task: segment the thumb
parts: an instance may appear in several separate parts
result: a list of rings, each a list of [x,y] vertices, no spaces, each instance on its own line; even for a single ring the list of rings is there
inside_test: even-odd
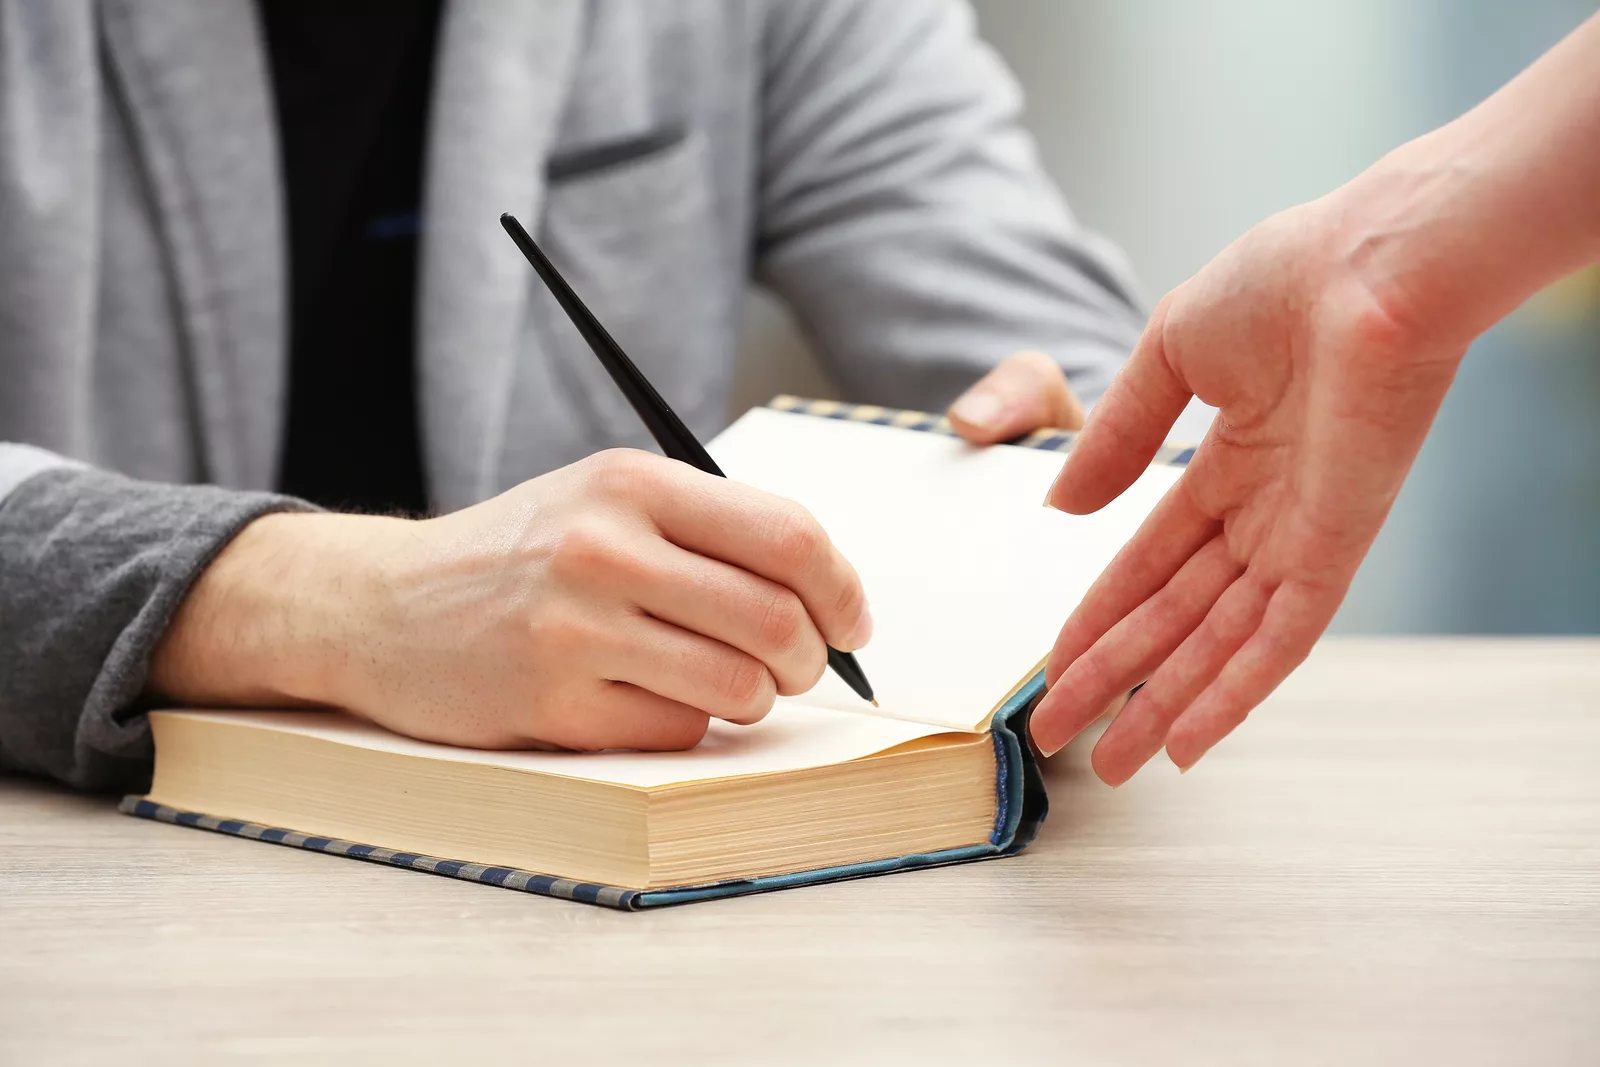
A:
[[[1084,424],[1084,409],[1072,391],[1062,370],[1048,357],[1038,351],[1024,351],[1005,360],[976,383],[952,404],[947,414],[952,426],[964,439],[975,444],[989,444],[1013,439],[1040,428],[1076,430]]]

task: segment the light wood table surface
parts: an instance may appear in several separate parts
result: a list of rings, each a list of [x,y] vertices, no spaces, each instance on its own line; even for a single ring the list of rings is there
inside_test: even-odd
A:
[[[0,783],[0,1063],[310,1062],[753,1063],[1600,1064],[1600,641],[1386,641],[1329,642],[1232,738],[1182,778],[1163,761],[1116,791],[1091,780],[1082,748],[1051,769],[1053,815],[1036,847],[1020,858],[632,915],[136,820],[115,813],[109,802],[13,781]]]

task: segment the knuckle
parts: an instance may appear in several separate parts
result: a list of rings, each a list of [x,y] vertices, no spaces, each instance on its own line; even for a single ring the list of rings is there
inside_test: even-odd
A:
[[[1011,358],[1014,364],[1023,369],[1035,378],[1050,383],[1063,376],[1056,362],[1043,352],[1035,349],[1029,349],[1018,353]]]
[[[1302,633],[1289,632],[1279,626],[1261,626],[1253,637],[1254,641],[1259,642],[1261,650],[1259,661],[1268,665],[1262,673],[1271,679],[1272,686],[1277,685],[1308,658],[1315,644],[1315,637]]]
[[[1170,580],[1150,596],[1147,602],[1147,625],[1153,630],[1166,630],[1180,625],[1195,614],[1195,606],[1178,581]]]
[[[764,650],[781,653],[791,650],[800,640],[804,633],[808,620],[804,607],[796,596],[785,588],[777,587],[768,592],[761,610],[761,616],[756,635],[759,646]]]
[[[1187,705],[1187,702],[1180,703],[1166,686],[1147,684],[1135,695],[1137,702],[1137,714],[1147,723],[1152,724],[1155,729],[1164,731],[1170,727]]]
[[[832,607],[832,619],[843,625],[854,623],[866,610],[866,599],[864,589],[858,578],[853,576],[842,585],[835,598]]]
[[[772,706],[777,694],[774,680],[764,664],[748,656],[739,655],[732,658],[721,674],[718,687],[719,694],[741,721],[752,722],[763,718]]]
[[[662,741],[662,747],[669,750],[687,750],[696,747],[704,738],[709,726],[710,718],[701,714],[697,716],[685,716],[666,728]]]
[[[807,691],[816,686],[823,676],[827,667],[827,656],[826,645],[819,640],[805,642],[802,649],[801,660],[796,673],[798,684],[789,689],[783,691],[781,695],[796,695]]]
[[[1093,698],[1110,693],[1116,689],[1115,679],[1111,677],[1104,654],[1098,650],[1093,648],[1078,658],[1070,667],[1071,683],[1074,689]]]
[[[788,574],[801,575],[809,573],[815,566],[827,543],[827,539],[817,521],[802,507],[796,505],[777,511],[769,521],[768,540],[774,560]]]
[[[635,498],[647,492],[657,484],[661,475],[661,464],[666,462],[663,458],[640,450],[617,448],[600,452],[583,461],[586,487],[594,494],[608,498]]]
[[[549,563],[552,573],[560,579],[580,584],[592,581],[596,576],[620,571],[631,572],[638,568],[638,561],[619,532],[599,521],[576,522],[558,534],[550,550]]]

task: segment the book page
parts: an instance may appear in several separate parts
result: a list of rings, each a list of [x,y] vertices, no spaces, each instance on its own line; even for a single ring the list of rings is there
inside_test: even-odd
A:
[[[737,776],[790,771],[832,765],[870,756],[912,740],[947,732],[944,727],[781,704],[760,723],[746,727],[713,720],[704,741],[692,751],[663,753],[613,752],[593,753],[475,750],[420,741],[394,734],[365,721],[340,713],[324,711],[249,712],[217,711],[152,712],[156,715],[197,717],[300,734],[358,748],[454,762],[468,762],[643,788]]]
[[[1047,656],[1062,622],[1182,471],[1166,466],[1150,468],[1121,498],[1093,516],[1070,516],[1042,506],[1045,495],[1066,457],[1062,453],[1006,446],[975,449],[952,437],[762,408],[748,413],[707,446],[728,476],[799,502],[809,508],[862,576],[875,624],[874,638],[857,656],[886,715],[967,730],[981,727],[991,713]],[[779,702],[854,711],[873,711],[830,671],[811,693]]]

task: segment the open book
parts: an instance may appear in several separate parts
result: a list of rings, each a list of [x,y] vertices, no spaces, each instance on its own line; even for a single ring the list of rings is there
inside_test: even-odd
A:
[[[882,706],[865,704],[831,673],[802,697],[784,698],[763,722],[744,728],[714,721],[702,745],[683,753],[481,752],[410,740],[334,712],[153,712],[156,771],[150,794],[125,800],[125,812],[171,822],[630,909],[1013,853],[1027,844],[1044,815],[1045,799],[1024,733],[1025,713],[1042,690],[1041,666],[1062,621],[1178,474],[1188,454],[1169,449],[1126,494],[1095,516],[1072,517],[1041,506],[1072,435],[1041,433],[1018,445],[971,449],[929,416],[782,398],[743,417],[708,446],[729,476],[801,502],[812,511],[862,576],[876,622],[874,640],[857,654]]]

